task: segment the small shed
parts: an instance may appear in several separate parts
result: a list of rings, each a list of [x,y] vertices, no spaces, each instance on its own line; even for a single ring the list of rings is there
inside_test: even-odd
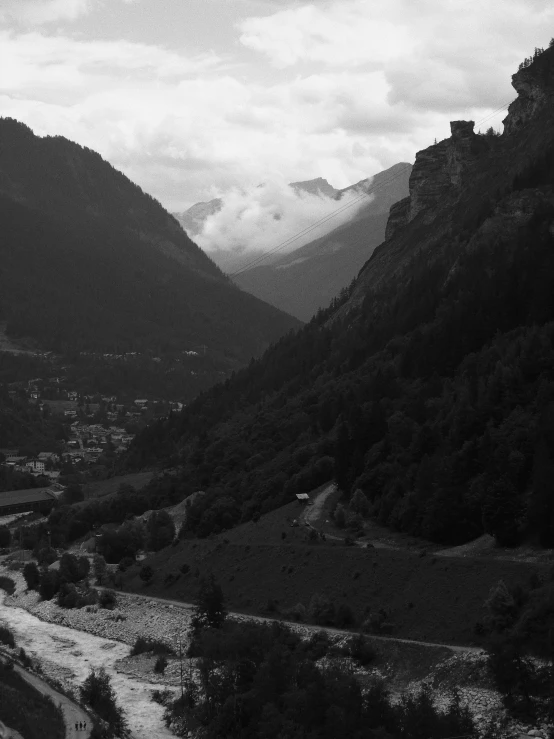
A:
[[[305,505],[309,504],[310,500],[309,495],[305,493],[301,493],[303,494],[296,494],[297,499],[300,503]]]

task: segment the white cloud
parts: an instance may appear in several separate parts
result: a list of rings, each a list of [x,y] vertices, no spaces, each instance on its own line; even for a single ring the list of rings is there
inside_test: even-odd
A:
[[[400,22],[393,22],[386,18],[375,18],[369,3],[364,0],[354,2],[326,3],[321,6],[310,5],[282,10],[270,16],[249,18],[238,24],[242,32],[240,42],[253,50],[266,54],[277,67],[286,67],[305,60],[336,66],[350,66],[385,61],[397,55],[399,47],[409,51],[413,44],[406,26]]]
[[[4,0],[0,13],[0,20],[10,19],[14,21],[26,24],[43,24],[63,20],[68,20],[72,21],[89,11],[91,4],[90,0]]]
[[[194,238],[200,246],[207,251],[225,250],[239,254],[246,252],[269,252],[278,247],[278,255],[284,254],[322,236],[351,218],[359,207],[357,195],[351,194],[346,195],[340,201],[294,190],[282,179],[272,181],[245,189],[235,188],[221,194],[224,207],[217,213],[212,215],[206,220],[202,232]],[[324,223],[315,227],[323,218]]]

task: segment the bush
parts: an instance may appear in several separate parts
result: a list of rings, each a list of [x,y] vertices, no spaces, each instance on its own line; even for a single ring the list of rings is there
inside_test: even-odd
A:
[[[152,580],[154,575],[154,571],[150,565],[143,565],[139,572],[139,576],[144,583],[147,584]]]
[[[27,562],[24,567],[23,571],[23,575],[25,579],[27,586],[27,590],[36,590],[40,583],[40,573],[37,564],[33,562]]]
[[[190,569],[190,565],[186,563],[183,563],[180,568],[180,572],[185,575],[189,573]]]
[[[308,641],[304,644],[304,648],[309,659],[316,661],[325,656],[328,652],[331,645],[330,638],[327,632],[322,630],[313,634]]]
[[[366,666],[375,660],[376,656],[376,653],[373,647],[368,640],[361,634],[360,634],[349,639],[347,646],[348,653],[356,662],[362,666]]]
[[[133,565],[135,564],[135,559],[129,556],[125,556],[119,561],[118,568],[121,572],[125,572],[128,569]]]
[[[0,643],[1,643],[9,647],[15,647],[15,639],[12,631],[8,627],[0,626]]]
[[[333,602],[325,596],[318,594],[314,594],[311,599],[308,611],[310,619],[318,625],[333,625],[335,621],[335,607]]]
[[[174,649],[162,641],[150,639],[145,637],[139,636],[136,640],[134,645],[131,650],[130,656],[135,656],[144,653],[151,653],[161,655],[167,655],[174,654]]]
[[[283,615],[286,619],[298,622],[306,622],[307,611],[306,607],[301,603],[297,603],[297,604],[283,612]]]
[[[154,672],[160,674],[164,674],[166,668],[168,663],[167,657],[163,654],[158,656],[154,666]]]
[[[16,586],[14,581],[10,578],[6,576],[0,576],[0,589],[2,589],[8,593],[8,595],[12,595],[15,591]]]
[[[356,618],[351,608],[348,604],[341,604],[337,610],[335,619],[335,623],[338,628],[347,628],[356,625]]]
[[[0,548],[6,548],[10,546],[11,540],[11,533],[9,528],[5,526],[0,526]]]
[[[98,602],[101,608],[112,610],[117,604],[117,597],[115,591],[108,589],[100,591]]]
[[[42,600],[51,600],[58,591],[60,587],[60,578],[59,573],[55,570],[46,570],[42,572],[40,581],[39,592]]]

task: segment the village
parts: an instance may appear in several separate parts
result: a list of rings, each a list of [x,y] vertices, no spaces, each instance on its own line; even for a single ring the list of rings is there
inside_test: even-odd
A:
[[[167,416],[170,412],[182,410],[182,402],[143,398],[131,399],[114,395],[84,394],[70,387],[66,375],[57,375],[46,378],[34,378],[27,381],[12,382],[1,387],[12,402],[27,405],[40,413],[40,417],[59,423],[59,437],[46,448],[40,449],[37,443],[19,447],[12,445],[0,448],[0,466],[5,481],[13,480],[13,485],[5,485],[0,495],[0,516],[34,511],[48,513],[69,483],[98,478],[106,468],[111,470],[117,457],[126,451],[137,433],[151,420]]]

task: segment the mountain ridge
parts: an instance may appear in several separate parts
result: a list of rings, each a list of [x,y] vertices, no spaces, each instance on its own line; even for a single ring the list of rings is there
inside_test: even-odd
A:
[[[28,127],[12,119],[0,119],[0,209],[4,233],[0,245],[0,318],[8,322],[8,334],[15,337],[29,336],[39,341],[42,347],[59,352],[92,351],[141,351],[155,356],[182,351],[194,344],[208,344],[215,366],[209,372],[226,372],[247,362],[287,331],[300,325],[298,321],[238,290],[161,205],[93,151],[60,137],[36,137]]]

